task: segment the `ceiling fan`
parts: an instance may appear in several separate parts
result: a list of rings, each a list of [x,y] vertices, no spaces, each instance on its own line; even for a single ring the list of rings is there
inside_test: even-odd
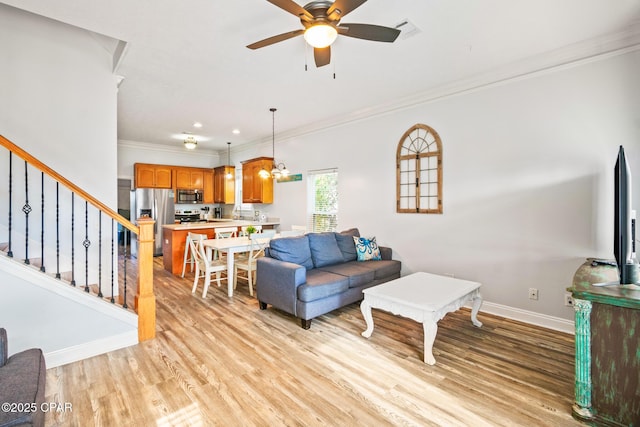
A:
[[[314,58],[317,67],[322,67],[330,63],[331,54],[330,45],[340,35],[368,40],[383,42],[394,42],[400,33],[399,29],[375,25],[350,23],[341,24],[339,20],[368,0],[361,0],[312,1],[303,7],[291,0],[266,0],[276,6],[298,17],[304,29],[295,30],[267,38],[246,46],[250,49],[256,49],[271,45],[303,34],[305,39],[314,49]]]

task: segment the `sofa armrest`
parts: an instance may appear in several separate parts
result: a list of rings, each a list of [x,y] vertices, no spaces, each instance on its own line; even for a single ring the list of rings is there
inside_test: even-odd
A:
[[[382,260],[391,260],[392,258],[392,249],[389,247],[387,247],[379,246],[379,248]]]
[[[257,260],[256,285],[257,298],[261,303],[270,304],[275,307],[285,311],[296,316],[297,290],[298,286],[306,283],[306,268],[298,264],[278,260],[268,257],[262,257]]]

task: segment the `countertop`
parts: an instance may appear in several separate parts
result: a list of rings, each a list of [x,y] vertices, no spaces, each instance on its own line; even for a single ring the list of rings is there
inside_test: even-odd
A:
[[[223,221],[218,220],[175,224],[169,224],[163,225],[163,229],[176,230],[207,229],[221,227],[239,227],[251,225],[257,226],[258,225],[279,225],[279,222],[268,221],[260,222],[245,220],[221,220]]]

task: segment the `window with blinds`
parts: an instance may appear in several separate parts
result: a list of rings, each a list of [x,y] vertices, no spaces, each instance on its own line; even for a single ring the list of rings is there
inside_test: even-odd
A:
[[[405,132],[398,144],[396,160],[397,178],[397,213],[442,213],[442,147],[440,138],[436,131],[428,126],[421,124],[416,124]]]
[[[322,170],[310,171],[308,174],[308,230],[314,232],[335,231],[337,227],[338,201],[338,173],[337,169],[326,169]]]

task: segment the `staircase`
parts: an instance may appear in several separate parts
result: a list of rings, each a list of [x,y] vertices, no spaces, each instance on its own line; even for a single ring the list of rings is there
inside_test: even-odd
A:
[[[137,343],[155,337],[155,297],[153,293],[153,219],[139,219],[137,226],[109,208],[4,137],[0,135],[0,175],[8,178],[0,186],[0,326],[5,327],[12,338],[11,354],[29,347],[42,347],[49,368]],[[138,238],[138,259],[132,259],[127,245],[128,237],[118,239],[118,225],[132,238]]]

